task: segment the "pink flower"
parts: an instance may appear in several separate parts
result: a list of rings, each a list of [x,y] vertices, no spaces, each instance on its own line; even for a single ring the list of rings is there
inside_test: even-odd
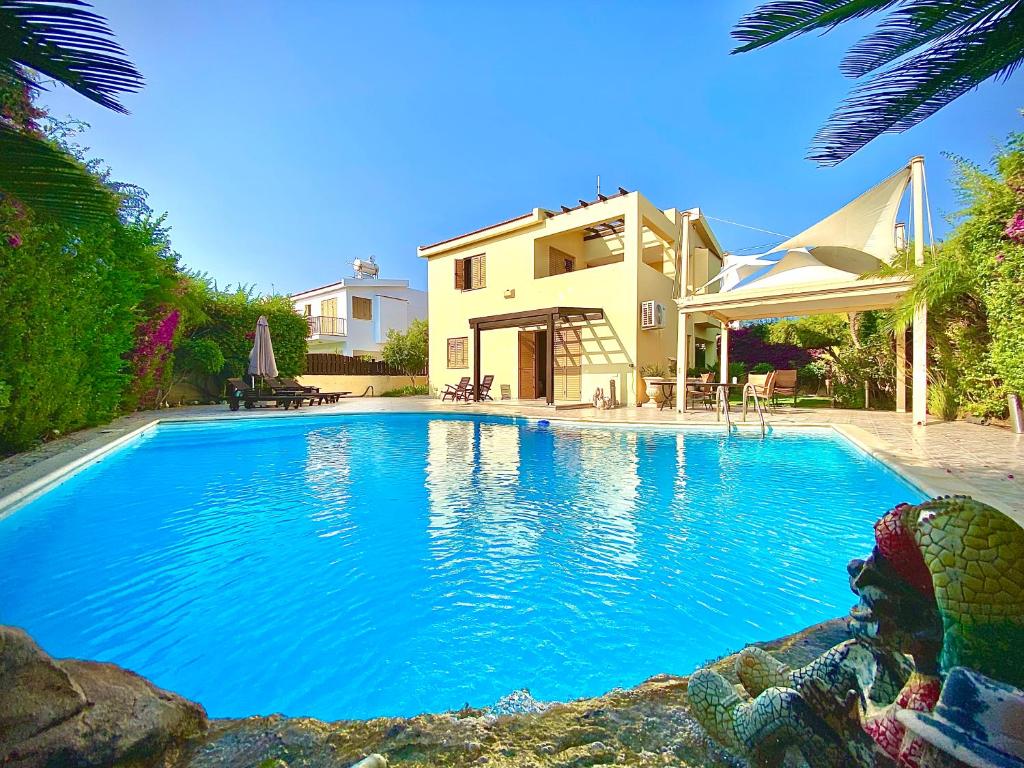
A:
[[[1015,242],[1024,243],[1024,209],[1017,212],[1007,225],[1003,235]]]
[[[1005,259],[1005,255],[1002,251],[996,254],[995,260],[997,264],[1002,264]]]
[[[7,242],[9,246],[13,248],[17,248],[21,246],[23,241],[19,234],[12,234],[7,237]]]

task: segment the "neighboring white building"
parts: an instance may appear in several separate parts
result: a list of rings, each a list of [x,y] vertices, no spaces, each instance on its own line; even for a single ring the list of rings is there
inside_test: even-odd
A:
[[[369,356],[379,359],[379,352],[389,330],[405,331],[412,320],[427,318],[427,292],[409,288],[409,280],[385,279],[374,277],[354,277],[294,294],[291,298],[296,311],[307,318],[309,324],[308,349],[310,353],[335,353],[353,356]]]

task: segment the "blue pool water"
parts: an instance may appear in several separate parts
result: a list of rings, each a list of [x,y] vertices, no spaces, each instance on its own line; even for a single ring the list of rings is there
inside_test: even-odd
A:
[[[664,672],[686,674],[707,658],[844,613],[852,602],[843,566],[872,547],[871,522],[896,502],[922,498],[919,492],[832,433],[775,433],[766,440],[708,432],[541,425],[508,419],[412,414],[248,420],[160,426],[0,522],[0,622],[25,627],[50,654],[114,661],[205,705],[213,717],[278,712],[327,718],[403,715],[490,703],[518,687],[546,700],[595,695]]]

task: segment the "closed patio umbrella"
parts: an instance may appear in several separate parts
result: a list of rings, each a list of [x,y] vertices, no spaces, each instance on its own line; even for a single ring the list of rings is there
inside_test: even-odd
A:
[[[268,377],[275,377],[279,374],[273,350],[269,326],[266,317],[261,315],[258,320],[255,333],[254,344],[249,357],[248,373],[252,376],[255,387],[255,376]]]

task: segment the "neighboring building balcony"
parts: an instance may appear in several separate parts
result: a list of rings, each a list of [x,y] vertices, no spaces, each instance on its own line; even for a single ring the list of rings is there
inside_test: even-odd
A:
[[[312,339],[332,338],[334,337],[341,338],[347,335],[345,318],[325,316],[306,316],[308,328],[307,338]]]

